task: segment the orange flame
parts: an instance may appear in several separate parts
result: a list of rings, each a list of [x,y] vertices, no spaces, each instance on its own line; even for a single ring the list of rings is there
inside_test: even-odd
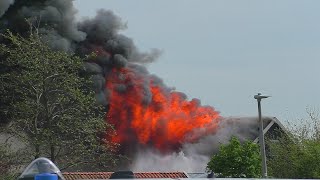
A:
[[[167,88],[155,83],[155,79],[151,76],[147,77],[133,69],[127,68],[121,68],[119,69],[113,69],[106,79],[106,87],[109,91],[109,97],[110,108],[107,114],[107,121],[114,125],[117,134],[110,139],[114,142],[123,145],[138,144],[152,146],[163,152],[177,150],[181,147],[183,143],[197,141],[200,137],[216,132],[220,117],[219,112],[215,111],[213,107],[207,106],[201,106],[200,101],[196,99],[188,101],[182,93],[171,91]]]

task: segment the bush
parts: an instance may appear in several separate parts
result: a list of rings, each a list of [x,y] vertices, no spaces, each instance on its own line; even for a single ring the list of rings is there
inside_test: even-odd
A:
[[[213,155],[210,161],[207,165],[207,170],[216,173],[220,177],[230,177],[237,178],[242,177],[251,178],[260,177],[261,171],[261,163],[259,147],[258,145],[252,142],[247,141],[242,144],[240,142],[236,137],[232,137],[229,144],[225,145],[221,145],[220,149],[218,154]]]

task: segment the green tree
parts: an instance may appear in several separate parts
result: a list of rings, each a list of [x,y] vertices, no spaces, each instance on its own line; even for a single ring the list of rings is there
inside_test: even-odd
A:
[[[51,50],[37,33],[31,33],[29,37],[25,38],[9,32],[3,35],[6,40],[7,44],[0,44],[0,60],[2,64],[8,67],[9,71],[4,71],[0,74],[1,92],[10,92],[5,98],[14,100],[8,101],[11,114],[9,121],[11,122],[6,130],[29,146],[28,150],[34,158],[42,156],[49,157],[52,161],[57,163],[62,169],[74,166],[79,167],[83,165],[94,168],[103,167],[114,165],[116,159],[111,152],[115,145],[103,139],[106,131],[112,132],[112,128],[104,120],[105,113],[102,107],[96,103],[92,86],[91,75],[84,72],[83,67],[84,60],[74,55],[63,52]]]
[[[232,137],[229,143],[225,145],[221,145],[218,154],[213,155],[211,159],[207,165],[207,170],[212,171],[220,177],[235,177],[233,178],[241,177],[252,178],[256,177],[260,177],[261,171],[261,161],[260,157],[259,148],[257,144],[247,141],[242,144],[240,142],[236,137]]]
[[[298,125],[296,124],[292,126],[289,123],[288,131],[283,134],[277,141],[267,141],[270,156],[268,159],[268,170],[270,175],[276,178],[320,178],[320,138],[319,117],[316,111],[308,111],[309,119],[301,120],[302,124]]]

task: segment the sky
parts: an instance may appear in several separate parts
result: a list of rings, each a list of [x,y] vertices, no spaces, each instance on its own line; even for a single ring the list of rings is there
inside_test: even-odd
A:
[[[257,103],[253,96],[259,92],[273,97],[262,100],[262,115],[276,117],[281,121],[296,121],[307,116],[306,108],[310,108],[320,112],[320,22],[320,1],[316,0],[301,1],[295,0],[271,0],[265,1],[243,0],[143,0],[130,1],[110,0],[75,0],[74,4],[78,10],[77,18],[81,19],[85,17],[93,17],[98,9],[104,9],[111,10],[127,24],[128,28],[121,33],[133,39],[137,47],[142,51],[149,51],[154,48],[162,50],[162,54],[157,61],[147,66],[149,71],[162,78],[168,86],[175,87],[177,91],[183,92],[190,98],[199,98],[203,105],[210,105],[220,112],[222,116],[258,116]]]

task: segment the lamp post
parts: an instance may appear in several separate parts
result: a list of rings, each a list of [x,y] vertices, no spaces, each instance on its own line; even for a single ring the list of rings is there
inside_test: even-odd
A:
[[[267,178],[267,169],[266,158],[265,145],[264,138],[263,127],[263,123],[261,115],[261,99],[267,98],[271,96],[260,95],[262,94],[260,93],[259,93],[253,97],[257,100],[258,104],[259,122],[260,126],[259,131],[259,141],[261,154],[262,160],[262,176],[263,178]]]

